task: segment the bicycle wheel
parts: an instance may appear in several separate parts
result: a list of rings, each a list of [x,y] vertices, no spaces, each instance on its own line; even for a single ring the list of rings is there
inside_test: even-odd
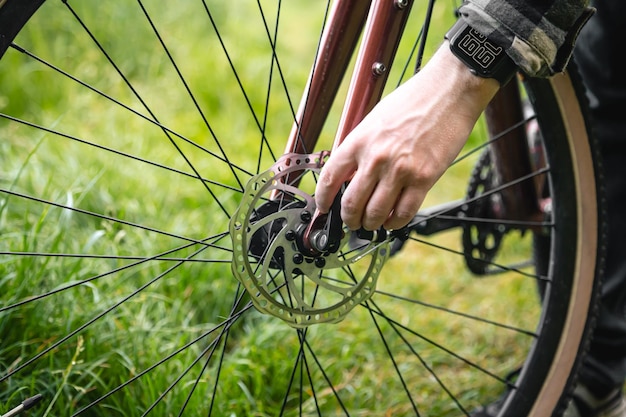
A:
[[[540,127],[536,149],[547,162],[536,164],[533,173],[545,183],[545,220],[526,222],[475,218],[472,209],[478,201],[498,202],[499,190],[486,185],[491,167],[475,150],[484,149],[487,133],[480,123],[460,157],[433,190],[421,214],[424,221],[399,255],[389,259],[385,242],[367,243],[367,249],[351,246],[349,231],[331,260],[297,259],[285,227],[300,223],[321,164],[304,156],[280,159],[316,50],[329,6],[320,2],[235,2],[199,1],[172,6],[143,1],[90,4],[70,1],[7,0],[0,5],[0,159],[0,414],[41,393],[43,415],[187,415],[465,415],[508,389],[502,416],[540,416],[563,405],[588,331],[588,312],[593,309],[595,268],[599,250],[594,157],[579,100],[583,95],[574,75],[524,82],[525,99],[534,107],[521,128]],[[496,225],[502,237],[489,259],[489,276],[477,277],[468,270],[463,235],[467,223]],[[271,194],[279,188],[272,179],[292,169],[298,163],[304,178],[299,189],[287,190],[289,197],[273,204]],[[533,236],[547,244],[547,271],[532,266]],[[436,44],[454,17],[450,10],[431,32]],[[328,149],[334,121],[332,116],[317,148]],[[400,46],[400,54],[411,55],[412,40]],[[411,23],[407,32],[418,34],[422,24]],[[423,19],[424,11],[414,10],[414,22]],[[506,378],[509,371],[520,367],[517,378]],[[537,282],[544,286],[543,297],[538,297]]]

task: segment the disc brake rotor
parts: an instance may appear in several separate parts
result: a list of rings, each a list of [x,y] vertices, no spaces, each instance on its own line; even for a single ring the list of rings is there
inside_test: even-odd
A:
[[[348,245],[352,232],[344,225],[331,251],[312,251],[306,243],[310,230],[309,226],[316,209],[314,197],[303,190],[315,188],[315,180],[323,165],[326,153],[309,154],[286,154],[268,170],[251,178],[245,188],[242,201],[230,221],[230,235],[233,242],[232,270],[235,277],[244,287],[250,296],[254,305],[259,311],[279,318],[295,327],[305,327],[315,323],[339,322],[357,305],[369,299],[375,290],[377,278],[388,255],[388,242],[368,241],[354,249]]]

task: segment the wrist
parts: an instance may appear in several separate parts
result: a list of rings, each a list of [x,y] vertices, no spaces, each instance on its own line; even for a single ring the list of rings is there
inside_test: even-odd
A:
[[[495,78],[487,78],[479,76],[468,70],[467,66],[452,53],[449,47],[449,42],[446,40],[435,54],[429,63],[432,64],[434,70],[438,70],[447,75],[443,86],[449,86],[451,90],[449,94],[457,95],[464,102],[468,105],[467,109],[475,109],[479,114],[486,106],[500,88],[500,84]]]

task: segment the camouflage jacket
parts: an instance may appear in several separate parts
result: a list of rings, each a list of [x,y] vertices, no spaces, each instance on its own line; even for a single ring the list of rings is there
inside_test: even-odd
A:
[[[466,0],[459,10],[462,17],[473,27],[500,45],[505,47],[507,53],[527,75],[543,77],[562,71],[571,57],[575,41],[581,28],[593,13],[594,9],[589,7],[589,0]]]

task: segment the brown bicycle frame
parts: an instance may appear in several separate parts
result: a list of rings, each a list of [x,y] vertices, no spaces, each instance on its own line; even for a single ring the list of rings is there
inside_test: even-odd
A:
[[[359,36],[363,30],[363,38],[348,92],[346,102],[333,148],[338,146],[349,132],[355,127],[380,99],[388,76],[388,70],[395,55],[411,6],[403,6],[404,2],[392,0],[339,0],[334,3],[322,36],[319,52],[312,70],[286,147],[285,152],[308,153],[314,148],[356,46]]]
[[[394,0],[337,0],[333,5],[323,34],[315,63],[312,70],[284,153],[311,153],[316,144],[362,31],[363,36],[339,125],[333,145],[333,149],[339,146],[350,131],[361,121],[380,99],[411,8],[412,1]],[[490,144],[493,159],[501,184],[507,184],[531,173],[531,166],[527,140],[523,123],[524,117],[521,104],[518,82],[510,82],[499,91],[485,111],[490,137],[499,139]],[[505,209],[497,217],[513,220],[524,220],[535,219],[541,215],[534,181],[522,181],[501,191]],[[517,124],[521,127],[507,131],[510,127]]]

